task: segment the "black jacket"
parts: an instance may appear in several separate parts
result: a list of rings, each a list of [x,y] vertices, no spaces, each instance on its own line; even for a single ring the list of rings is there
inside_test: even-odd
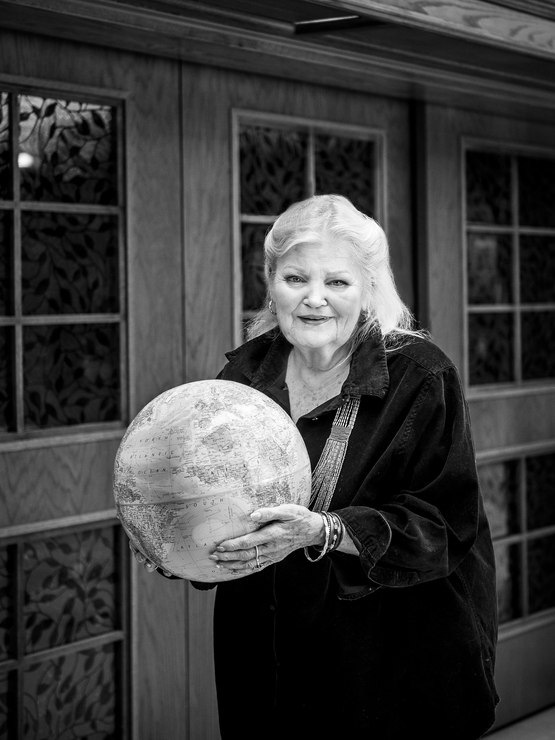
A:
[[[340,514],[360,549],[359,557],[336,552],[317,563],[309,563],[302,550],[252,576],[218,585],[215,614],[215,660],[222,738],[308,738],[369,737],[381,740],[405,740],[420,734],[428,740],[476,740],[493,724],[496,699],[493,676],[497,623],[494,553],[478,484],[468,411],[457,372],[451,361],[430,341],[408,337],[405,343],[387,353],[379,340],[369,340],[356,351],[340,395],[297,421],[314,469],[329,434],[336,409],[348,395],[361,395],[361,405],[330,509]],[[271,332],[231,352],[220,378],[248,384],[272,397],[288,411],[287,395],[279,391],[290,347],[281,334]]]

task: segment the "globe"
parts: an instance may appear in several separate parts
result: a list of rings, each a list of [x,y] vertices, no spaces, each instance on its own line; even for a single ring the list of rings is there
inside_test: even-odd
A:
[[[259,526],[248,517],[255,509],[289,503],[307,506],[310,498],[311,468],[304,441],[290,417],[274,402],[259,391],[235,382],[222,380],[203,380],[178,386],[163,393],[147,404],[131,423],[119,446],[114,465],[114,495],[117,514],[132,544],[157,566],[178,577],[203,582],[225,581],[248,575],[254,571],[234,573],[217,569],[208,556],[220,542],[254,531]]]

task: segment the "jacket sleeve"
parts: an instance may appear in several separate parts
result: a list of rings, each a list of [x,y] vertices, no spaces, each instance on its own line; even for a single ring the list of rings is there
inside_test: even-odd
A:
[[[361,587],[370,592],[379,586],[396,587],[409,586],[449,575],[465,557],[475,541],[480,509],[480,497],[469,416],[457,371],[452,366],[427,377],[395,436],[389,470],[385,480],[386,491],[377,507],[373,507],[364,502],[370,498],[369,483],[365,482],[353,499],[352,505],[338,511],[359,550],[359,566],[349,567],[356,558],[339,554],[334,562],[341,589],[354,596]],[[364,585],[356,576],[357,572],[367,579]]]

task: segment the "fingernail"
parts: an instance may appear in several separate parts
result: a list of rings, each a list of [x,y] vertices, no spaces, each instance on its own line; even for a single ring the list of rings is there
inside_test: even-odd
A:
[[[262,515],[261,514],[260,512],[255,512],[251,514],[251,519],[255,521],[256,521],[260,520]]]
[[[225,548],[221,546],[218,546],[216,549],[217,552],[225,552]]]

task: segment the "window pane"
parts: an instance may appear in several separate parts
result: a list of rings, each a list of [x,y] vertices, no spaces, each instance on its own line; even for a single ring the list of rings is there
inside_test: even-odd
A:
[[[315,188],[317,194],[328,194],[333,193],[345,196],[360,210],[371,217],[375,212],[375,146],[373,142],[330,135],[321,135],[314,136],[315,164]]]
[[[269,227],[268,225],[243,224],[241,228],[242,242],[242,271],[243,305],[243,311],[257,310],[262,307],[266,294],[266,286],[264,278],[264,257],[263,246],[265,235]]]
[[[8,327],[0,327],[0,431],[12,431],[15,426],[15,407],[14,400],[15,396],[14,373],[14,333],[12,328]]]
[[[30,653],[83,639],[112,631],[119,626],[119,618],[116,611],[114,543],[114,528],[105,528],[26,543],[24,550],[25,602],[24,613],[26,636],[26,652]]]
[[[45,428],[82,423],[111,421],[120,418],[119,326],[115,324],[74,324],[53,326],[29,326],[24,328],[24,361],[23,366],[25,423],[27,428]]]
[[[118,668],[119,652],[114,645],[107,645],[101,648],[89,650],[30,665],[24,674],[24,740],[46,740],[50,738],[88,738],[98,740],[121,737],[122,730],[118,715],[119,695],[118,686],[120,679]]]
[[[0,315],[13,315],[13,288],[14,284],[13,261],[13,216],[11,212],[7,211],[0,211]]]
[[[518,463],[513,460],[499,463],[483,465],[478,467],[479,479],[485,506],[493,537],[500,537],[519,531],[518,508],[517,498],[518,494]]]
[[[528,303],[555,302],[555,238],[539,236],[520,236],[520,268],[521,302]]]
[[[293,130],[279,129],[252,125],[245,127],[240,134],[240,174],[241,212],[245,214],[278,215],[293,203],[303,199],[305,195],[307,137],[305,132]]]
[[[520,226],[555,227],[555,159],[543,159],[532,157],[518,157],[519,207]]]
[[[508,382],[514,380],[513,364],[514,340],[513,315],[508,313],[470,314],[468,320],[469,342],[469,376],[471,384],[480,384]]]
[[[3,546],[0,550],[0,661],[14,656],[15,650],[15,561],[14,554],[12,548]]]
[[[116,142],[114,110],[108,106],[23,95],[19,97],[20,111],[20,130],[19,143],[22,199],[47,202],[60,201],[65,202],[113,205],[117,204]]]
[[[511,263],[512,255],[512,241],[510,236],[500,235],[469,233],[467,241],[468,253],[467,257],[468,273],[468,300],[470,304],[494,304],[509,303],[513,300]]]
[[[118,312],[118,280],[117,219],[111,216],[91,215],[71,215],[55,213],[31,212],[22,214],[22,302],[24,315]]]
[[[555,607],[555,536],[550,536],[532,540],[528,544],[529,605],[530,614],[546,609]]]
[[[12,198],[12,169],[11,165],[12,157],[12,150],[10,138],[9,109],[9,98],[8,94],[4,92],[0,92],[0,199],[4,200]]]
[[[549,312],[523,312],[521,321],[522,331],[522,369],[523,379],[528,380],[555,377],[555,353],[553,349],[555,345],[555,311]]]
[[[520,545],[505,545],[496,543],[494,547],[496,567],[499,619],[501,623],[520,617],[522,613],[520,602],[521,575],[519,551]]]
[[[509,155],[469,151],[466,155],[466,189],[467,221],[471,222],[506,225],[512,223],[511,210],[511,163]]]
[[[531,530],[555,524],[555,454],[549,454],[526,458],[526,482],[527,504],[527,528]]]
[[[17,702],[17,676],[15,671],[0,674],[0,740],[9,740],[17,737],[17,718],[16,714]]]

